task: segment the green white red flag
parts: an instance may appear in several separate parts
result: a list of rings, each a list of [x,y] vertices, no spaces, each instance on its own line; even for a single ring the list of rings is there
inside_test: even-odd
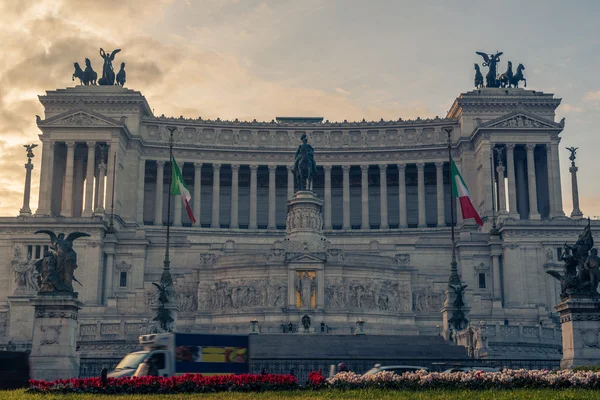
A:
[[[178,165],[174,157],[172,157],[171,162],[172,169],[171,194],[174,195],[181,195],[181,198],[184,204],[185,208],[192,223],[197,222],[194,216],[190,205],[191,195],[184,182],[184,180]]]
[[[474,207],[467,187],[455,164],[451,158],[452,191],[452,195],[458,198],[461,208],[463,219],[468,219],[473,218],[479,226],[483,226],[483,221],[477,212]]]

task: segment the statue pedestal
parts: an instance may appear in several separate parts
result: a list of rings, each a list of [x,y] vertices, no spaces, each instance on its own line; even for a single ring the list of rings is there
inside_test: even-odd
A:
[[[32,340],[32,331],[34,316],[34,309],[31,305],[31,299],[35,297],[35,293],[27,295],[23,294],[19,295],[8,296],[8,300],[10,305],[10,314],[8,336],[8,340],[14,344],[29,344]]]
[[[30,359],[32,379],[51,381],[58,379],[66,379],[79,377],[79,359],[76,353],[76,341],[78,333],[78,312],[84,304],[71,295],[47,294],[49,295],[40,295],[30,300],[34,308],[33,337]]]
[[[596,297],[584,297],[570,296],[555,306],[555,310],[559,312],[562,331],[562,338],[563,356],[560,364],[561,368],[571,368],[579,366],[596,365],[600,363],[600,296]]]

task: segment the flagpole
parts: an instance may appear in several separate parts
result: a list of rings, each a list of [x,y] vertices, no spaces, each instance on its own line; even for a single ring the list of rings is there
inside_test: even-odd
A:
[[[454,214],[456,211],[455,201],[454,196],[452,192],[452,188],[454,184],[453,180],[452,171],[452,156],[451,152],[452,146],[451,133],[454,129],[452,127],[443,128],[447,134],[448,153],[449,167],[449,191],[451,202],[451,236],[452,248],[451,269],[451,273],[449,279],[449,285],[460,285],[460,279],[458,273],[456,258],[455,243],[455,223]]]
[[[171,172],[168,179],[167,223],[166,244],[166,249],[164,263],[163,273],[161,279],[161,284],[166,285],[172,285],[172,278],[170,274],[170,257],[169,253],[170,241],[171,210],[171,191],[173,168],[172,162],[173,158],[173,133],[176,128],[174,127],[169,127],[167,128],[170,132],[169,145],[169,160],[171,168]]]

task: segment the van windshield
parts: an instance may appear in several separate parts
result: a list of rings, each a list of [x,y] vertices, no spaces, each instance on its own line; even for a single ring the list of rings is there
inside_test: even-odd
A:
[[[144,362],[144,359],[148,357],[149,352],[134,352],[136,353],[131,353],[125,356],[121,361],[116,367],[115,370],[130,369],[137,369],[140,363]]]

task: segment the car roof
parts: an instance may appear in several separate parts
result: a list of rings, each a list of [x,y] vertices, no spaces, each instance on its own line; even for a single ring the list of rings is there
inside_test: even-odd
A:
[[[410,365],[393,365],[387,366],[379,366],[375,368],[384,369],[396,369],[403,368],[418,369],[422,369],[426,370],[428,369],[427,367]]]

